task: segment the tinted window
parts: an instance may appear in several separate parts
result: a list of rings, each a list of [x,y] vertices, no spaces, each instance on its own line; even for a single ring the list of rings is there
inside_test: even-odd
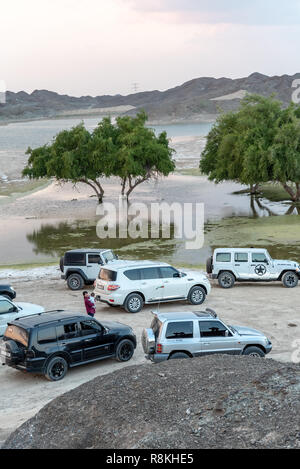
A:
[[[218,253],[216,256],[216,261],[219,262],[231,262],[231,253]]]
[[[159,269],[162,278],[174,278],[174,274],[178,273],[179,272],[175,269],[171,267],[162,267]]]
[[[94,334],[101,331],[102,330],[100,326],[94,321],[89,321],[88,319],[87,321],[81,322],[81,334],[83,335],[87,335]]]
[[[59,325],[56,329],[57,335],[57,339],[60,340],[64,340],[74,338],[79,336],[79,331],[77,323],[69,323],[71,324],[67,324],[60,326]]]
[[[248,253],[235,253],[235,262],[248,262]]]
[[[167,339],[186,338],[193,338],[193,323],[192,321],[190,322],[177,322],[169,323],[167,327],[166,337]]]
[[[267,262],[267,258],[266,258],[265,254],[261,253],[253,253],[252,256],[252,262],[258,262],[263,263]]]
[[[100,256],[99,255],[89,254],[88,257],[88,263],[93,264],[99,264],[100,258]]]
[[[0,314],[8,313],[9,312],[13,312],[14,308],[14,307],[10,302],[5,300],[1,300],[0,303]]]
[[[116,281],[117,277],[117,272],[111,270],[105,269],[101,269],[99,274],[99,278],[102,280],[107,281]]]
[[[86,254],[84,253],[66,253],[64,257],[64,264],[68,266],[74,265],[75,266],[84,266],[86,262]]]
[[[124,274],[128,279],[133,281],[140,280],[141,278],[141,273],[140,269],[135,269],[131,270],[124,272]]]
[[[225,337],[225,333],[227,330],[223,324],[217,321],[203,321],[199,322],[201,337]]]
[[[151,268],[149,268],[141,269],[142,280],[143,279],[148,280],[152,279],[156,279],[160,278],[159,271],[159,269],[155,267]]]
[[[43,344],[52,343],[57,341],[56,332],[55,328],[53,326],[52,328],[40,329],[38,332],[38,342],[39,344]]]

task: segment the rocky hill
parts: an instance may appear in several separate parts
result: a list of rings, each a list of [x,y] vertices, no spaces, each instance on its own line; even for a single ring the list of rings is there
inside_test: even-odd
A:
[[[124,368],[109,375],[99,377],[67,393],[48,404],[33,418],[24,424],[8,438],[3,448],[48,448],[157,449],[236,448],[300,448],[300,366],[283,364],[268,359],[264,360],[248,357],[210,356],[191,360],[176,360],[156,365],[149,364]]]
[[[163,92],[158,91],[144,92],[123,96],[119,95],[111,96],[106,95],[97,97],[85,96],[79,98],[62,95],[45,90],[36,90],[30,94],[23,91],[16,93],[6,92],[6,104],[0,104],[0,122],[6,122],[14,120],[29,119],[90,114],[100,115],[129,113],[133,114],[144,108],[149,115],[151,121],[166,121],[170,122],[186,120],[195,121],[215,116],[221,107],[224,110],[236,109],[242,97],[247,93],[256,93],[267,96],[273,93],[286,105],[291,101],[293,81],[300,78],[300,72],[292,76],[285,75],[271,77],[257,73],[252,73],[249,77],[237,79],[222,78],[218,79],[205,77],[192,80],[181,85]]]

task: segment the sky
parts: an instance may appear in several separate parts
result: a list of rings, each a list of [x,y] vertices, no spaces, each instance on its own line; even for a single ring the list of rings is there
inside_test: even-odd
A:
[[[300,39],[300,0],[176,0],[10,0],[0,2],[0,82],[10,90],[31,92],[36,89],[46,89],[73,96],[115,94],[130,94],[136,89],[142,91],[157,89],[164,90],[202,76],[238,78],[257,72],[269,75],[293,74],[300,71],[299,59]]]

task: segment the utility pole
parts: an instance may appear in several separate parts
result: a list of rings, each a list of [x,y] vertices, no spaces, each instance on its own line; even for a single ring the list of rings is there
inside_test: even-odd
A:
[[[133,83],[132,84],[132,89],[133,93],[137,93],[139,90],[139,83],[135,82]]]

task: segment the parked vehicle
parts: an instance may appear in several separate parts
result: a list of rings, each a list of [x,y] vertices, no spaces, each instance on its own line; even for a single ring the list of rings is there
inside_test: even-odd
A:
[[[21,318],[15,321],[9,322],[3,338],[0,342],[0,356],[2,364],[28,372],[44,374],[49,381],[58,381],[64,378],[69,368],[113,357],[122,362],[127,362],[132,358],[136,345],[136,337],[131,327],[115,322],[101,321],[101,323],[84,315],[58,310]]]
[[[151,304],[161,302],[165,302],[187,300],[190,304],[199,305],[204,302],[211,289],[210,283],[206,275],[200,272],[181,272],[168,264],[145,261],[124,261],[101,268],[98,278],[95,283],[95,294],[97,299],[111,306],[123,306],[127,312],[134,313],[138,313],[143,308],[144,304]]]
[[[14,303],[9,299],[3,296],[0,296],[0,336],[4,336],[3,335],[7,327],[8,322],[12,321],[23,316],[26,316],[43,312],[44,308],[38,305],[27,303]]]
[[[191,358],[205,355],[216,354],[246,355],[256,357],[262,357],[271,352],[272,345],[268,338],[262,333],[254,329],[238,326],[228,326],[220,319],[214,311],[207,309],[203,312],[187,312],[167,313],[153,312],[154,317],[149,329],[144,329],[142,335],[142,343],[146,358],[156,363],[171,359]]]
[[[8,299],[13,300],[16,298],[16,292],[12,286],[8,285],[0,285],[0,296],[2,296]]]
[[[61,278],[67,281],[68,287],[72,290],[80,290],[86,285],[92,285],[97,277],[101,266],[114,262],[119,258],[112,250],[98,249],[80,249],[78,250],[73,250],[66,252],[60,260],[60,268],[62,272]]]
[[[300,266],[297,262],[286,260],[273,260],[266,249],[246,248],[223,248],[215,250],[213,256],[207,260],[207,272],[213,279],[217,279],[221,287],[227,289],[232,288],[236,282],[264,282],[281,281],[286,288],[293,288],[297,286],[300,278]]]

